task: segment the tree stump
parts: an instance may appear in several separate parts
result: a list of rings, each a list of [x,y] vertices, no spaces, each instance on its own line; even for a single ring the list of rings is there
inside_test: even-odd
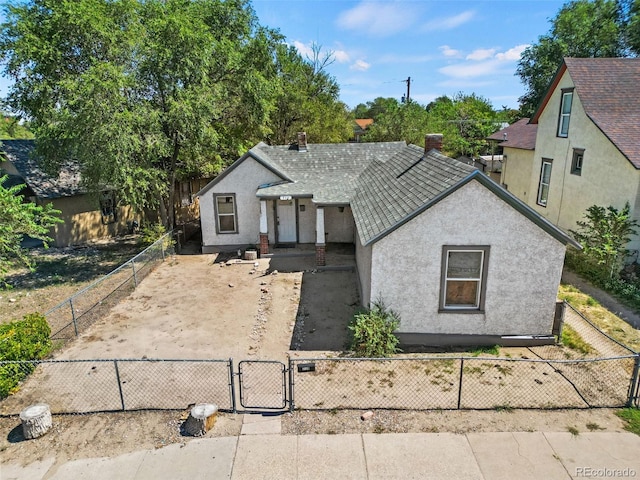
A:
[[[244,253],[244,260],[256,260],[257,258],[257,251],[255,250],[246,250]]]
[[[203,435],[214,426],[218,409],[217,405],[211,404],[197,404],[192,408],[189,416],[185,422],[184,427],[185,433],[192,436],[201,436]]]
[[[47,404],[34,404],[21,411],[20,416],[22,424],[23,434],[25,439],[33,439],[44,435],[52,426],[52,419],[50,409]]]

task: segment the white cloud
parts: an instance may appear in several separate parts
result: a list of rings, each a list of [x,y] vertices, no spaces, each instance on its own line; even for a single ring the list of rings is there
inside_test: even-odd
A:
[[[438,47],[445,57],[458,57],[461,55],[461,51],[454,49],[447,45],[443,45],[443,46]]]
[[[510,49],[503,53],[498,53],[496,56],[497,59],[503,61],[516,61],[520,59],[522,52],[530,46],[527,44],[521,44],[523,45],[518,45]]]
[[[407,29],[415,20],[417,16],[415,10],[410,4],[397,2],[389,3],[375,2],[363,1],[353,8],[345,11],[340,14],[336,22],[339,27],[348,30],[357,30],[371,35],[382,36],[388,36]]]
[[[482,61],[493,57],[497,49],[491,48],[493,49],[477,49],[472,52],[466,56],[466,60]]]
[[[438,70],[441,73],[447,76],[460,79],[461,78],[472,78],[494,74],[500,63],[494,60],[488,60],[490,61],[476,62],[467,62],[443,67]]]
[[[333,50],[322,48],[320,52],[320,58],[323,58],[326,53],[330,53],[335,61],[339,63],[346,63],[350,61],[350,55],[345,50],[339,49]],[[312,59],[314,56],[313,47],[313,43],[305,43],[298,41],[294,41],[293,45],[302,57]]]
[[[454,79],[467,79],[493,75],[500,75],[508,73],[509,69],[512,68],[511,64],[519,59],[522,52],[528,45],[518,45],[503,52],[497,52],[496,48],[486,49],[476,49],[465,57],[467,61],[460,63],[448,65],[439,69],[440,73]]]
[[[346,51],[342,50],[333,50],[332,52],[333,56],[338,63],[344,63],[349,62],[350,58],[349,54]]]
[[[472,10],[467,10],[457,15],[449,17],[443,17],[432,20],[422,26],[422,31],[449,30],[456,28],[472,20],[475,16],[476,12]]]
[[[371,66],[371,65],[363,60],[360,59],[350,66],[350,70],[363,71],[367,71]]]
[[[313,57],[313,55],[312,44],[305,44],[299,41],[294,41],[293,44],[296,49],[297,49],[298,53],[304,57],[314,58]]]

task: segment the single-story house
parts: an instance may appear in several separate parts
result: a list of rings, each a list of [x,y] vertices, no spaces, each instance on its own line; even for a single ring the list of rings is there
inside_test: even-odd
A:
[[[260,142],[199,192],[204,253],[256,244],[265,255],[273,244],[315,243],[317,265],[325,264],[325,250],[330,242],[355,243],[358,283],[362,302],[365,307],[379,299],[401,315],[398,335],[405,345],[517,344],[524,345],[551,343],[557,292],[567,243],[579,247],[578,243],[474,167],[440,154],[442,135],[427,135],[425,149],[402,142],[335,144],[307,144],[305,134],[300,134],[297,146],[269,146]]]
[[[129,222],[133,220],[132,208],[118,204],[117,191],[109,189],[91,194],[82,187],[79,166],[73,162],[68,162],[56,177],[52,177],[41,168],[38,158],[33,155],[35,144],[33,140],[3,140],[1,146],[0,171],[9,175],[10,185],[25,184],[24,194],[26,199],[38,204],[53,204],[54,208],[61,211],[60,218],[65,222],[57,224],[52,228],[51,235],[55,246],[62,247],[113,236],[127,231]]]
[[[369,127],[374,123],[374,119],[370,118],[365,119],[354,119],[354,132],[353,141],[357,142],[361,142]]]

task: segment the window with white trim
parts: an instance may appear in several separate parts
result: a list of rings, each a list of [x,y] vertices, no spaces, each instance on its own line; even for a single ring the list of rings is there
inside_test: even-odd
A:
[[[539,184],[537,198],[537,204],[546,207],[548,201],[552,164],[552,160],[543,158],[542,163]]]
[[[484,300],[486,289],[487,267],[490,246],[443,246],[441,288],[440,310],[457,312],[466,311],[479,311],[484,310]]]
[[[572,104],[573,93],[573,89],[568,90],[562,90],[561,104],[560,109],[558,124],[557,137],[567,137],[568,133],[570,120]]]
[[[237,220],[235,194],[215,195],[216,220],[217,233],[237,233]]]

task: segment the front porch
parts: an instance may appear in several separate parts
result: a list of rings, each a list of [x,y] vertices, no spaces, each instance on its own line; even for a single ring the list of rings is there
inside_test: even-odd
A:
[[[259,241],[260,255],[264,257],[275,253],[289,255],[315,256],[315,266],[325,266],[340,263],[345,251],[354,257],[355,225],[350,205],[317,205],[309,198],[293,198],[289,196],[281,196],[277,198],[260,198]]]
[[[261,258],[270,258],[271,269],[280,271],[319,270],[350,270],[355,269],[356,265],[355,260],[355,247],[353,244],[341,243],[327,243],[325,247],[324,265],[318,265],[317,260],[317,247],[312,244],[296,244],[295,246],[283,248],[273,244],[268,245],[270,251],[266,254],[260,253]]]

